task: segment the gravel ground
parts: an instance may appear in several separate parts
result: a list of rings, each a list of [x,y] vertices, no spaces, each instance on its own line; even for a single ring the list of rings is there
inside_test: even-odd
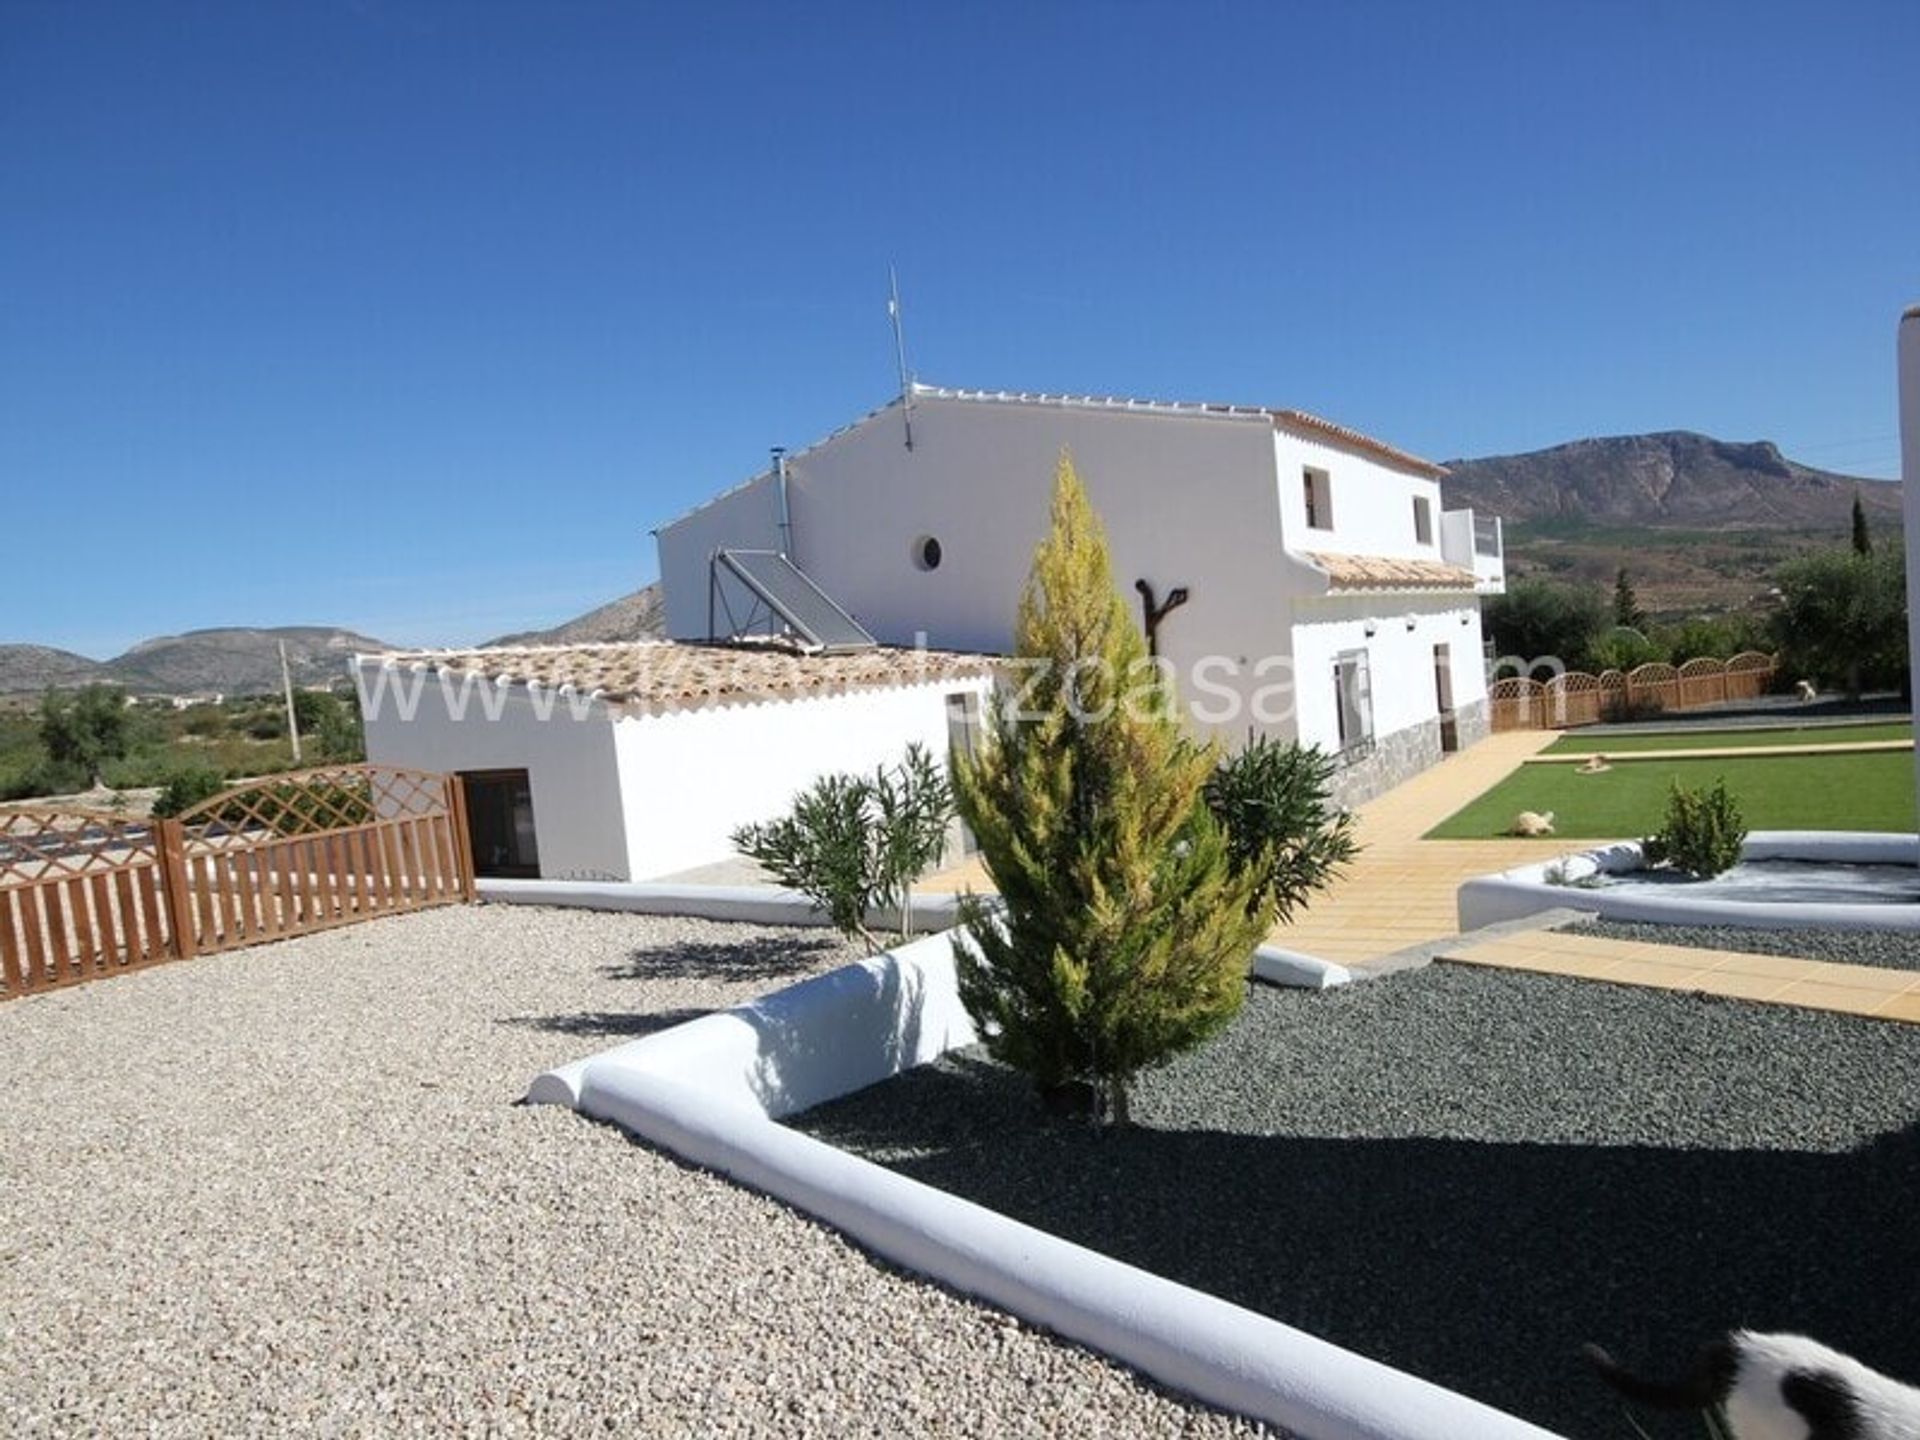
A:
[[[1167,1396],[1122,1369],[880,1265],[799,1214],[560,1110],[514,1104],[538,1070],[844,961],[848,953],[819,933],[507,906],[433,911],[109,980],[0,1005],[0,1431],[8,1435],[478,1435],[1225,1435],[1257,1430]]]
[[[1657,924],[1598,921],[1565,926],[1566,933],[1746,953],[1789,956],[1824,962],[1913,970],[1920,970],[1920,934],[1885,932],[1815,930],[1768,930],[1726,926],[1676,926]]]
[[[1897,1375],[1920,1380],[1920,1334],[1912,1324],[1912,1276],[1920,1271],[1920,1027],[1542,976],[1438,965],[1327,993],[1254,988],[1244,1013],[1222,1039],[1140,1082],[1132,1131],[1101,1132],[1041,1118],[1026,1082],[970,1051],[800,1117],[801,1128],[1030,1223],[1227,1298],[1576,1436],[1632,1436],[1620,1406],[1574,1359],[1580,1342],[1597,1339],[1646,1370],[1682,1367],[1698,1342],[1733,1325],[1807,1331]],[[1643,1415],[1649,1433],[1698,1440],[1699,1421]]]

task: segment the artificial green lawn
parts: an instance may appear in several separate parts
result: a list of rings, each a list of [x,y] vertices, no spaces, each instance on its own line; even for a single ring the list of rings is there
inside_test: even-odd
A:
[[[1610,735],[1574,730],[1549,746],[1543,754],[1594,753],[1619,754],[1650,750],[1834,744],[1913,739],[1913,729],[1909,721],[1879,724],[1746,730],[1707,730],[1657,734]]]
[[[1670,781],[1703,788],[1721,776],[1739,803],[1749,829],[1915,831],[1915,754],[1904,752],[1627,762],[1600,774],[1580,775],[1568,764],[1527,764],[1428,833],[1433,839],[1481,839],[1504,834],[1520,811],[1554,812],[1556,838],[1635,839],[1661,827]]]

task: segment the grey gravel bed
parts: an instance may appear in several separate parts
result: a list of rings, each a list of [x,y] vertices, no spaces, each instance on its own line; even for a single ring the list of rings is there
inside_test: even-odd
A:
[[[0,1434],[34,1435],[1071,1435],[1256,1433],[1252,1427],[1164,1395],[1125,1370],[883,1266],[799,1214],[562,1111],[514,1103],[538,1070],[845,961],[848,952],[822,934],[571,911],[489,907],[438,910],[0,1004]]]
[[[1243,1015],[1220,1040],[1141,1081],[1133,1130],[1107,1133],[1041,1118],[1026,1082],[970,1051],[799,1117],[800,1128],[1037,1226],[1260,1311],[1576,1436],[1631,1436],[1618,1404],[1575,1361],[1580,1342],[1598,1339],[1647,1369],[1682,1365],[1698,1342],[1732,1325],[1805,1330],[1896,1374],[1920,1380],[1911,1278],[1920,1271],[1920,1027],[1549,977],[1440,965],[1324,993],[1253,989]],[[1699,1436],[1698,1421],[1641,1417],[1654,1436]]]
[[[1889,932],[1817,930],[1774,930],[1727,926],[1683,926],[1593,920],[1563,927],[1566,933],[1745,953],[1788,956],[1824,962],[1901,969],[1920,970],[1920,935]]]

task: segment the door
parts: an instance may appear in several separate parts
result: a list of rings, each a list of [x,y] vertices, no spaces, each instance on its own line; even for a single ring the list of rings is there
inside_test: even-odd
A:
[[[509,878],[539,878],[537,837],[528,771],[524,770],[461,772],[465,794],[475,875]]]
[[[1449,643],[1440,643],[1433,646],[1433,664],[1442,753],[1454,753],[1459,748],[1458,727],[1454,708]]]

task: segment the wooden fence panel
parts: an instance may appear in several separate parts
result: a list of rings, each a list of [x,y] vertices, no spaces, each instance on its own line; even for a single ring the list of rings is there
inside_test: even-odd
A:
[[[270,778],[219,795],[177,818],[147,822],[102,812],[20,809],[0,815],[0,999],[90,979],[140,965],[284,938],[418,907],[471,900],[473,885],[460,785],[453,776],[356,764]]]

